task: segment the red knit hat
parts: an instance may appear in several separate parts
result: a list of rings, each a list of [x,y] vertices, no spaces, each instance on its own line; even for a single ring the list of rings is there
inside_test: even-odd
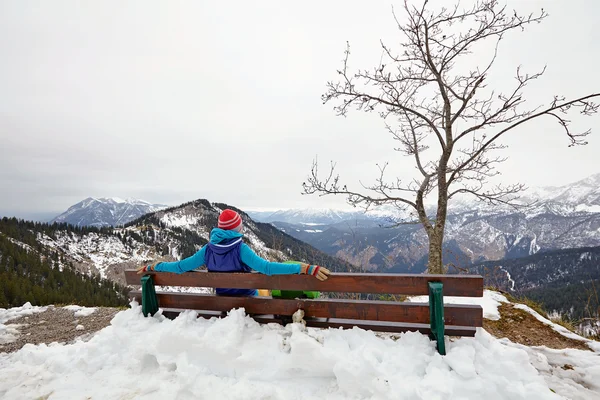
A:
[[[242,222],[240,215],[236,212],[230,209],[225,209],[220,213],[218,220],[218,228],[226,230],[233,230],[240,226]]]

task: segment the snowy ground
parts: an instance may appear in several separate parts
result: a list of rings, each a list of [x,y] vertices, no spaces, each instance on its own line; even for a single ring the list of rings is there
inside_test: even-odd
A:
[[[18,333],[18,331],[15,326],[6,325],[7,322],[18,317],[30,315],[35,313],[44,312],[48,307],[33,307],[30,303],[26,303],[24,306],[7,309],[0,309],[0,344],[8,343],[13,341]]]
[[[396,340],[359,329],[347,330],[306,329],[300,324],[262,326],[245,316],[243,310],[234,310],[224,319],[198,319],[194,312],[186,312],[173,321],[161,317],[144,318],[138,305],[132,302],[132,308],[116,315],[111,324],[87,341],[79,341],[70,345],[27,345],[15,353],[0,355],[0,398],[7,399],[284,399],[557,399],[600,399],[600,353],[591,351],[532,348],[496,339],[481,328],[475,338],[462,338],[447,342],[448,355],[440,356],[426,336],[416,333],[405,333]],[[0,310],[0,324],[10,312],[12,319],[21,312],[35,312],[27,308],[22,310]],[[488,293],[484,298],[486,314],[493,314],[494,296]]]

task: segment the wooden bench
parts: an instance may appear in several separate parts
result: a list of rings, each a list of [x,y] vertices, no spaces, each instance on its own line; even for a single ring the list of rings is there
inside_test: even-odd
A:
[[[202,271],[194,271],[181,274],[151,272],[142,277],[133,270],[125,270],[126,284],[141,285],[141,290],[130,291],[130,298],[134,298],[141,304],[144,315],[152,315],[162,308],[165,316],[174,319],[182,310],[196,310],[201,317],[218,317],[231,309],[243,307],[247,313],[260,323],[282,322],[281,316],[290,317],[299,309],[303,310],[307,326],[320,328],[333,327],[351,328],[355,326],[372,331],[391,332],[418,331],[428,335],[437,342],[437,348],[440,354],[445,355],[444,335],[457,336],[475,336],[476,328],[482,326],[483,311],[480,305],[462,305],[452,304],[444,305],[442,296],[483,297],[483,277],[478,275],[375,274],[367,273],[333,273],[324,283],[309,275],[285,275],[269,276],[257,273],[213,273]],[[424,303],[320,298],[316,299],[286,299],[267,297],[229,297],[206,294],[179,292],[155,292],[155,285],[189,287],[300,290],[315,290],[323,293],[330,292],[406,295],[429,295],[429,303]]]

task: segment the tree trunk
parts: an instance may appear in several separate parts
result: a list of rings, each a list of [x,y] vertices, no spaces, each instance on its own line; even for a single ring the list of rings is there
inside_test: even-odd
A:
[[[442,247],[445,230],[445,226],[447,215],[448,189],[448,184],[446,179],[447,167],[453,148],[451,127],[446,128],[447,140],[447,146],[444,151],[438,165],[438,174],[437,178],[438,188],[438,198],[435,224],[428,234],[429,242],[428,274],[443,274],[444,270],[442,260]]]
[[[435,228],[429,237],[429,246],[428,267],[427,272],[430,274],[443,274],[442,254],[443,232],[443,228],[441,231]]]

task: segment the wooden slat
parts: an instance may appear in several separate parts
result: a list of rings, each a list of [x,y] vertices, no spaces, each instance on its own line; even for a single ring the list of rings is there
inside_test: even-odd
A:
[[[301,290],[314,290],[324,292],[369,293],[401,294],[408,295],[428,295],[428,281],[443,282],[444,288],[442,293],[446,296],[483,297],[483,277],[479,275],[446,275],[400,274],[340,273],[333,273],[326,281],[322,282],[310,275],[283,275],[269,276],[258,273],[211,273],[203,271],[193,271],[182,274],[166,273],[152,273],[156,286],[214,287],[229,288],[262,289]],[[140,277],[134,270],[125,270],[126,282],[131,285],[139,285]]]
[[[342,319],[314,318],[306,318],[307,326],[319,328],[337,328],[350,329],[354,327],[358,327],[367,330],[380,332],[399,333],[410,331],[417,331],[427,335],[431,332],[428,324],[408,323],[381,321],[347,320]],[[476,327],[447,325],[444,330],[447,336],[468,336],[473,337],[476,332]],[[251,317],[260,323],[281,323],[282,320],[271,314],[269,315],[254,315]],[[176,318],[179,313],[186,310],[180,309],[168,308],[163,310],[163,315],[171,319]],[[206,318],[221,317],[221,312],[200,310],[197,316]]]
[[[159,307],[164,308],[178,308],[198,310],[227,311],[236,308],[244,308],[248,314],[268,314],[291,315],[299,309],[303,309],[307,318],[315,317],[381,321],[389,321],[428,324],[430,316],[428,303],[407,303],[383,301],[324,299],[313,300],[307,299],[275,299],[264,297],[237,297],[215,296],[200,294],[168,292],[157,292]],[[474,326],[482,326],[483,315],[481,306],[465,305],[446,305],[444,309],[445,323],[449,325]],[[141,302],[141,292],[135,291],[130,294]]]

